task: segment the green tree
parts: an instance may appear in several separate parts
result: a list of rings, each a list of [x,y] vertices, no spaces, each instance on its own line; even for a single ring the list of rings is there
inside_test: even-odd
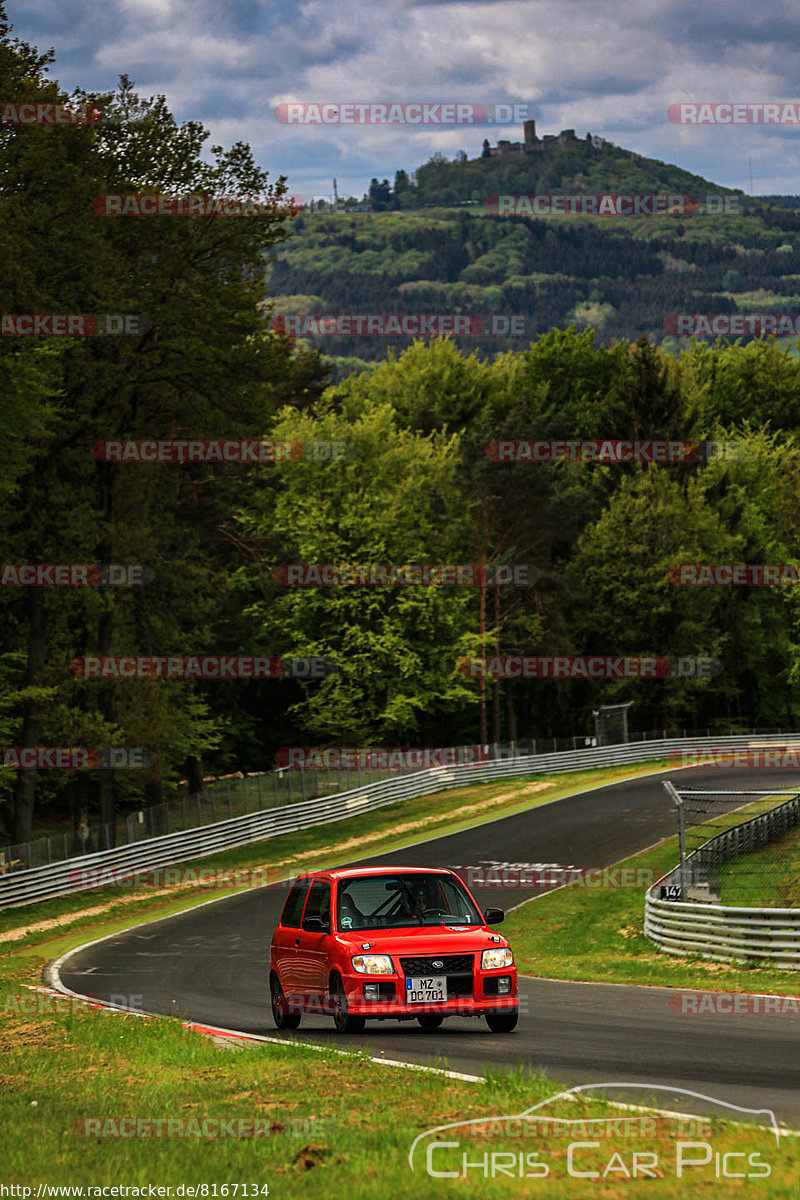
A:
[[[72,678],[68,663],[84,653],[213,651],[230,614],[217,582],[232,548],[216,531],[236,490],[239,468],[140,466],[94,460],[91,446],[106,439],[169,438],[183,433],[201,437],[254,438],[266,433],[278,402],[307,402],[317,391],[318,355],[295,355],[290,341],[266,335],[261,312],[265,251],[287,235],[288,212],[274,206],[286,191],[283,179],[272,186],[241,142],[226,151],[213,146],[211,163],[201,156],[207,133],[195,122],[177,126],[162,99],[140,100],[125,77],[116,93],[92,98],[120,123],[80,128],[14,127],[2,144],[2,207],[25,254],[25,269],[5,275],[4,311],[145,313],[152,327],[140,337],[76,339],[58,352],[58,407],[47,413],[48,437],[26,459],[17,483],[18,507],[7,515],[6,533],[15,561],[145,561],[155,565],[156,581],[138,593],[74,596],[37,589],[8,598],[15,647],[25,652],[13,683],[21,700],[11,724],[18,742],[35,745],[52,726],[47,715],[60,713],[63,724],[127,738],[146,727],[162,753],[147,781],[147,798],[161,800],[166,781],[188,754],[214,745],[224,724],[207,719],[209,700],[185,688],[96,684]],[[106,218],[93,213],[95,195],[143,191],[257,197],[274,205],[258,217]],[[33,772],[17,773],[11,825],[15,842],[29,838],[37,783]],[[116,782],[101,772],[97,782],[101,819],[113,819]],[[40,98],[61,99],[56,84],[38,81]],[[5,41],[4,52],[34,63],[36,56]],[[39,391],[56,390],[47,379]]]
[[[252,588],[259,577],[265,598],[251,602],[246,613],[260,623],[253,649],[274,654],[277,644],[287,653],[322,656],[338,664],[338,672],[305,688],[306,695],[292,710],[303,728],[314,736],[339,743],[418,737],[438,720],[445,723],[472,701],[470,690],[456,669],[464,637],[469,633],[468,598],[460,587],[282,587],[269,578],[269,570],[284,563],[377,564],[451,562],[452,541],[447,532],[454,517],[455,479],[458,466],[457,438],[438,433],[422,436],[401,427],[391,407],[381,397],[347,396],[336,411],[327,400],[306,413],[283,411],[274,435],[303,443],[339,443],[347,446],[347,456],[335,462],[306,460],[281,465],[270,486],[252,486],[235,518],[240,538],[259,567],[240,570],[241,586]]]

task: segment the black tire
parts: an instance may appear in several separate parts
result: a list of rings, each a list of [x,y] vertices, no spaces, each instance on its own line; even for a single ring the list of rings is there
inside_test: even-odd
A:
[[[271,1009],[274,1024],[277,1030],[295,1030],[299,1028],[301,1021],[301,1014],[289,1012],[288,1005],[279,980],[273,973],[270,978]]]
[[[416,1018],[421,1028],[426,1031],[432,1031],[438,1029],[442,1024],[444,1019],[443,1016],[432,1014],[421,1015]]]
[[[517,1008],[506,1012],[490,1014],[486,1015],[487,1024],[491,1032],[496,1033],[510,1033],[517,1027],[519,1013]]]
[[[338,976],[334,976],[330,982],[329,991],[334,1024],[336,1031],[342,1034],[358,1034],[364,1031],[366,1020],[364,1016],[352,1015],[348,1013],[346,997],[341,980]]]

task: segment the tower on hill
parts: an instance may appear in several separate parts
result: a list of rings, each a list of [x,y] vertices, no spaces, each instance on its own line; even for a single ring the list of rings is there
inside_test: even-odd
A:
[[[535,120],[528,120],[523,123],[523,142],[511,142],[507,140],[499,140],[496,147],[492,147],[486,138],[483,143],[482,157],[497,157],[506,158],[539,153],[566,146],[577,141],[574,129],[563,130],[557,135],[546,135],[542,138],[537,136]]]

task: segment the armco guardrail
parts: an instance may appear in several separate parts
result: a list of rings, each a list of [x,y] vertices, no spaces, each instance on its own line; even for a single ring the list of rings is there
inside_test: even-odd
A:
[[[662,887],[678,885],[683,895],[687,887],[706,880],[709,867],[759,848],[778,838],[800,822],[800,795],[794,794],[785,803],[733,827],[710,839],[652,886],[646,893],[644,933],[665,952],[676,955],[690,954],[723,961],[769,960],[771,966],[800,969],[800,909],[734,907],[711,903],[661,899],[657,895]]]
[[[382,765],[380,748],[374,748],[369,765],[355,756],[331,764],[326,761],[326,751],[319,752],[315,763],[279,766],[272,770],[248,773],[237,772],[207,782],[200,793],[179,795],[155,804],[143,805],[126,814],[117,813],[112,821],[89,820],[87,813],[74,829],[65,829],[18,843],[0,845],[0,874],[43,867],[103,850],[109,850],[263,810],[318,799],[435,766],[457,765],[603,746],[614,746],[616,742],[578,735],[563,737],[516,741],[510,745],[458,746],[435,750],[432,760],[422,761],[427,752],[424,747],[398,756],[388,753]],[[668,736],[667,731],[637,731],[623,740],[627,743],[652,742],[669,737],[687,739],[711,736],[711,730],[672,730]],[[757,735],[757,730],[739,729],[736,736]],[[420,760],[413,766],[409,760],[417,753]],[[786,736],[781,729],[768,734]],[[717,730],[717,737],[729,735]]]
[[[748,748],[753,735],[732,737],[677,738],[547,754],[529,755],[458,767],[438,767],[371,784],[342,793],[238,817],[29,870],[16,871],[0,877],[0,909],[28,904],[92,888],[125,872],[154,870],[316,825],[347,819],[377,808],[449,788],[498,779],[655,761],[689,748]],[[759,744],[781,745],[797,734],[782,734],[772,737],[761,734]]]
[[[50,866],[63,861],[207,825],[270,808],[275,808],[326,797],[435,766],[459,765],[590,748],[598,744],[595,737],[572,735],[566,737],[516,741],[510,745],[458,746],[434,750],[431,758],[424,762],[427,751],[423,748],[397,755],[387,753],[382,764],[380,747],[373,750],[369,764],[354,755],[327,762],[327,751],[318,751],[315,762],[288,764],[264,772],[234,773],[207,782],[200,793],[178,795],[156,804],[144,805],[125,814],[117,813],[111,821],[90,820],[86,812],[74,829],[63,829],[22,842],[0,845],[0,874]],[[711,731],[677,729],[670,732],[638,731],[623,740],[628,744],[676,738],[686,739],[711,736]],[[737,736],[757,735],[758,730],[736,730]],[[600,746],[614,746],[615,741],[600,741]],[[415,765],[410,762],[415,753],[420,759]],[[768,734],[785,736],[781,729]]]

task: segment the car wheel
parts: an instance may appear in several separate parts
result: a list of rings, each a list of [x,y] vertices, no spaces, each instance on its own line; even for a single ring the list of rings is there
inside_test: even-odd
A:
[[[518,1009],[506,1012],[490,1014],[486,1015],[487,1024],[491,1032],[496,1033],[508,1033],[514,1030],[518,1022]]]
[[[273,974],[270,979],[271,1006],[274,1025],[279,1030],[296,1030],[301,1025],[301,1013],[289,1013],[288,1003],[282,989],[279,979]]]
[[[363,1016],[349,1015],[347,1007],[347,1001],[341,980],[338,976],[334,976],[331,981],[329,991],[335,1029],[341,1034],[356,1034],[364,1031],[366,1020]]]
[[[441,1016],[433,1014],[423,1015],[417,1017],[418,1023],[423,1030],[430,1031],[437,1029],[442,1025],[444,1018]]]

